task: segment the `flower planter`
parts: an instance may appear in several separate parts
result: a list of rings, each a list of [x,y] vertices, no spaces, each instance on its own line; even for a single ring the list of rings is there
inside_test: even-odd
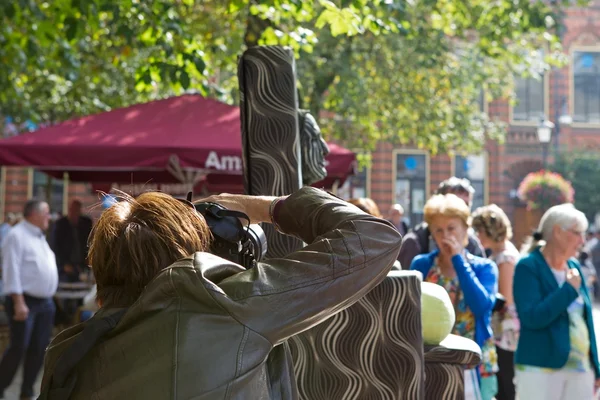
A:
[[[519,198],[527,204],[527,209],[531,211],[537,211],[541,215],[549,208],[556,205],[566,203],[572,203],[574,200],[574,191],[570,182],[566,180],[559,174],[543,170],[538,172],[532,172],[525,177],[519,186],[518,190]],[[531,215],[531,224],[538,217]]]

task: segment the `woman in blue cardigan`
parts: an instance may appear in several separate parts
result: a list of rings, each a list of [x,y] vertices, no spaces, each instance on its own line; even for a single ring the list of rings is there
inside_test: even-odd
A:
[[[520,336],[515,356],[515,364],[518,398],[530,400],[590,400],[594,398],[595,387],[600,383],[600,373],[592,313],[592,306],[579,264],[574,257],[583,244],[588,222],[585,215],[569,204],[563,204],[549,209],[543,216],[525,257],[521,258],[516,266],[513,287],[514,299],[521,325]]]
[[[414,258],[410,268],[422,272],[425,281],[439,284],[447,290],[455,308],[456,320],[452,333],[474,340],[481,348],[483,361],[479,367],[465,373],[465,389],[466,399],[476,399],[491,400],[497,392],[497,382],[495,374],[498,370],[496,350],[491,328],[491,317],[497,291],[497,269],[495,264],[489,260],[471,255],[464,249],[468,241],[468,232],[470,216],[470,209],[464,202],[454,195],[434,195],[424,206],[424,218],[439,249],[427,254],[423,254]]]

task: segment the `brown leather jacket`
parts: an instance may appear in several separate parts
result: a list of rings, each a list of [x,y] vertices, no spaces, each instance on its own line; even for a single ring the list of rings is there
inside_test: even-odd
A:
[[[284,232],[298,237],[310,245],[282,259],[271,259],[249,270],[208,253],[197,253],[166,268],[149,284],[136,303],[128,309],[116,327],[85,356],[77,368],[77,380],[71,399],[78,400],[197,399],[297,399],[297,393],[292,364],[286,339],[319,323],[358,300],[384,279],[396,259],[402,238],[390,222],[375,218],[324,192],[313,188],[303,188],[285,200],[278,211],[278,223]],[[46,398],[52,373],[58,359],[85,327],[87,322],[64,331],[55,338],[47,349],[41,395]],[[91,321],[118,311],[101,309]]]

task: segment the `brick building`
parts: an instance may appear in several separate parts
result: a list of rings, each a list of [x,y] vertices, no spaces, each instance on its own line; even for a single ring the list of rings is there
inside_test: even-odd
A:
[[[350,197],[363,196],[373,197],[384,213],[392,203],[400,203],[405,209],[405,214],[412,224],[422,221],[422,207],[424,202],[435,190],[441,181],[452,175],[469,178],[477,190],[474,207],[489,203],[496,203],[505,210],[515,225],[515,238],[518,242],[529,228],[519,223],[526,217],[524,206],[515,198],[515,191],[525,174],[542,168],[543,148],[537,137],[537,128],[542,114],[556,125],[547,149],[550,162],[556,151],[567,151],[578,148],[600,148],[600,1],[595,1],[585,8],[574,8],[567,10],[565,17],[565,31],[562,38],[564,51],[570,60],[569,65],[561,69],[556,68],[545,74],[542,80],[517,78],[515,88],[518,104],[513,107],[505,100],[497,100],[483,106],[492,118],[496,118],[507,123],[508,129],[505,142],[502,146],[494,142],[487,142],[484,153],[465,157],[442,154],[431,156],[425,151],[407,147],[394,147],[389,144],[380,144],[372,155],[372,163],[369,169],[352,178],[341,191],[341,195]],[[571,116],[572,122],[568,123],[567,119],[560,116]]]
[[[422,220],[422,205],[441,181],[452,175],[470,178],[477,191],[475,206],[493,202],[501,206],[515,222],[523,213],[523,208],[514,197],[514,191],[523,177],[529,172],[537,170],[542,166],[542,147],[538,141],[536,129],[542,113],[559,127],[554,130],[549,152],[551,161],[553,152],[583,147],[596,149],[600,144],[600,0],[585,8],[572,8],[566,12],[565,21],[566,28],[563,38],[564,51],[572,61],[567,67],[550,71],[541,80],[529,79],[517,79],[516,90],[519,103],[513,108],[504,99],[482,105],[492,118],[497,118],[509,124],[505,145],[488,142],[482,154],[464,157],[439,154],[431,157],[426,151],[403,147],[395,147],[387,143],[380,144],[372,156],[372,164],[369,169],[352,178],[345,187],[340,188],[340,194],[347,197],[368,196],[373,198],[385,213],[392,203],[402,203],[412,224]],[[9,212],[19,212],[27,198],[34,196],[50,200],[53,211],[66,211],[68,200],[75,197],[83,200],[89,214],[96,217],[100,211],[98,194],[93,194],[89,184],[53,180],[49,183],[46,175],[32,169],[16,168],[2,168],[0,179],[0,217]],[[574,122],[569,125],[559,125],[558,120],[560,115],[570,115]]]

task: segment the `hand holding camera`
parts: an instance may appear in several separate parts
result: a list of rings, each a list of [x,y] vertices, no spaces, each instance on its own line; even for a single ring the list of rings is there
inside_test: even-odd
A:
[[[195,202],[193,204],[204,203],[216,203],[229,210],[236,211],[246,214],[250,219],[250,223],[253,224],[264,222],[271,222],[269,211],[271,203],[278,197],[272,196],[256,196],[244,195],[228,194],[224,194],[214,195]]]
[[[257,196],[226,194],[220,194],[207,197],[194,203],[195,210],[203,215],[212,233],[213,239],[210,251],[214,254],[250,269],[265,256],[267,251],[267,243],[265,233],[258,223],[265,222],[271,223],[271,206],[278,197],[270,196]],[[188,196],[188,201],[191,201],[191,192]]]

